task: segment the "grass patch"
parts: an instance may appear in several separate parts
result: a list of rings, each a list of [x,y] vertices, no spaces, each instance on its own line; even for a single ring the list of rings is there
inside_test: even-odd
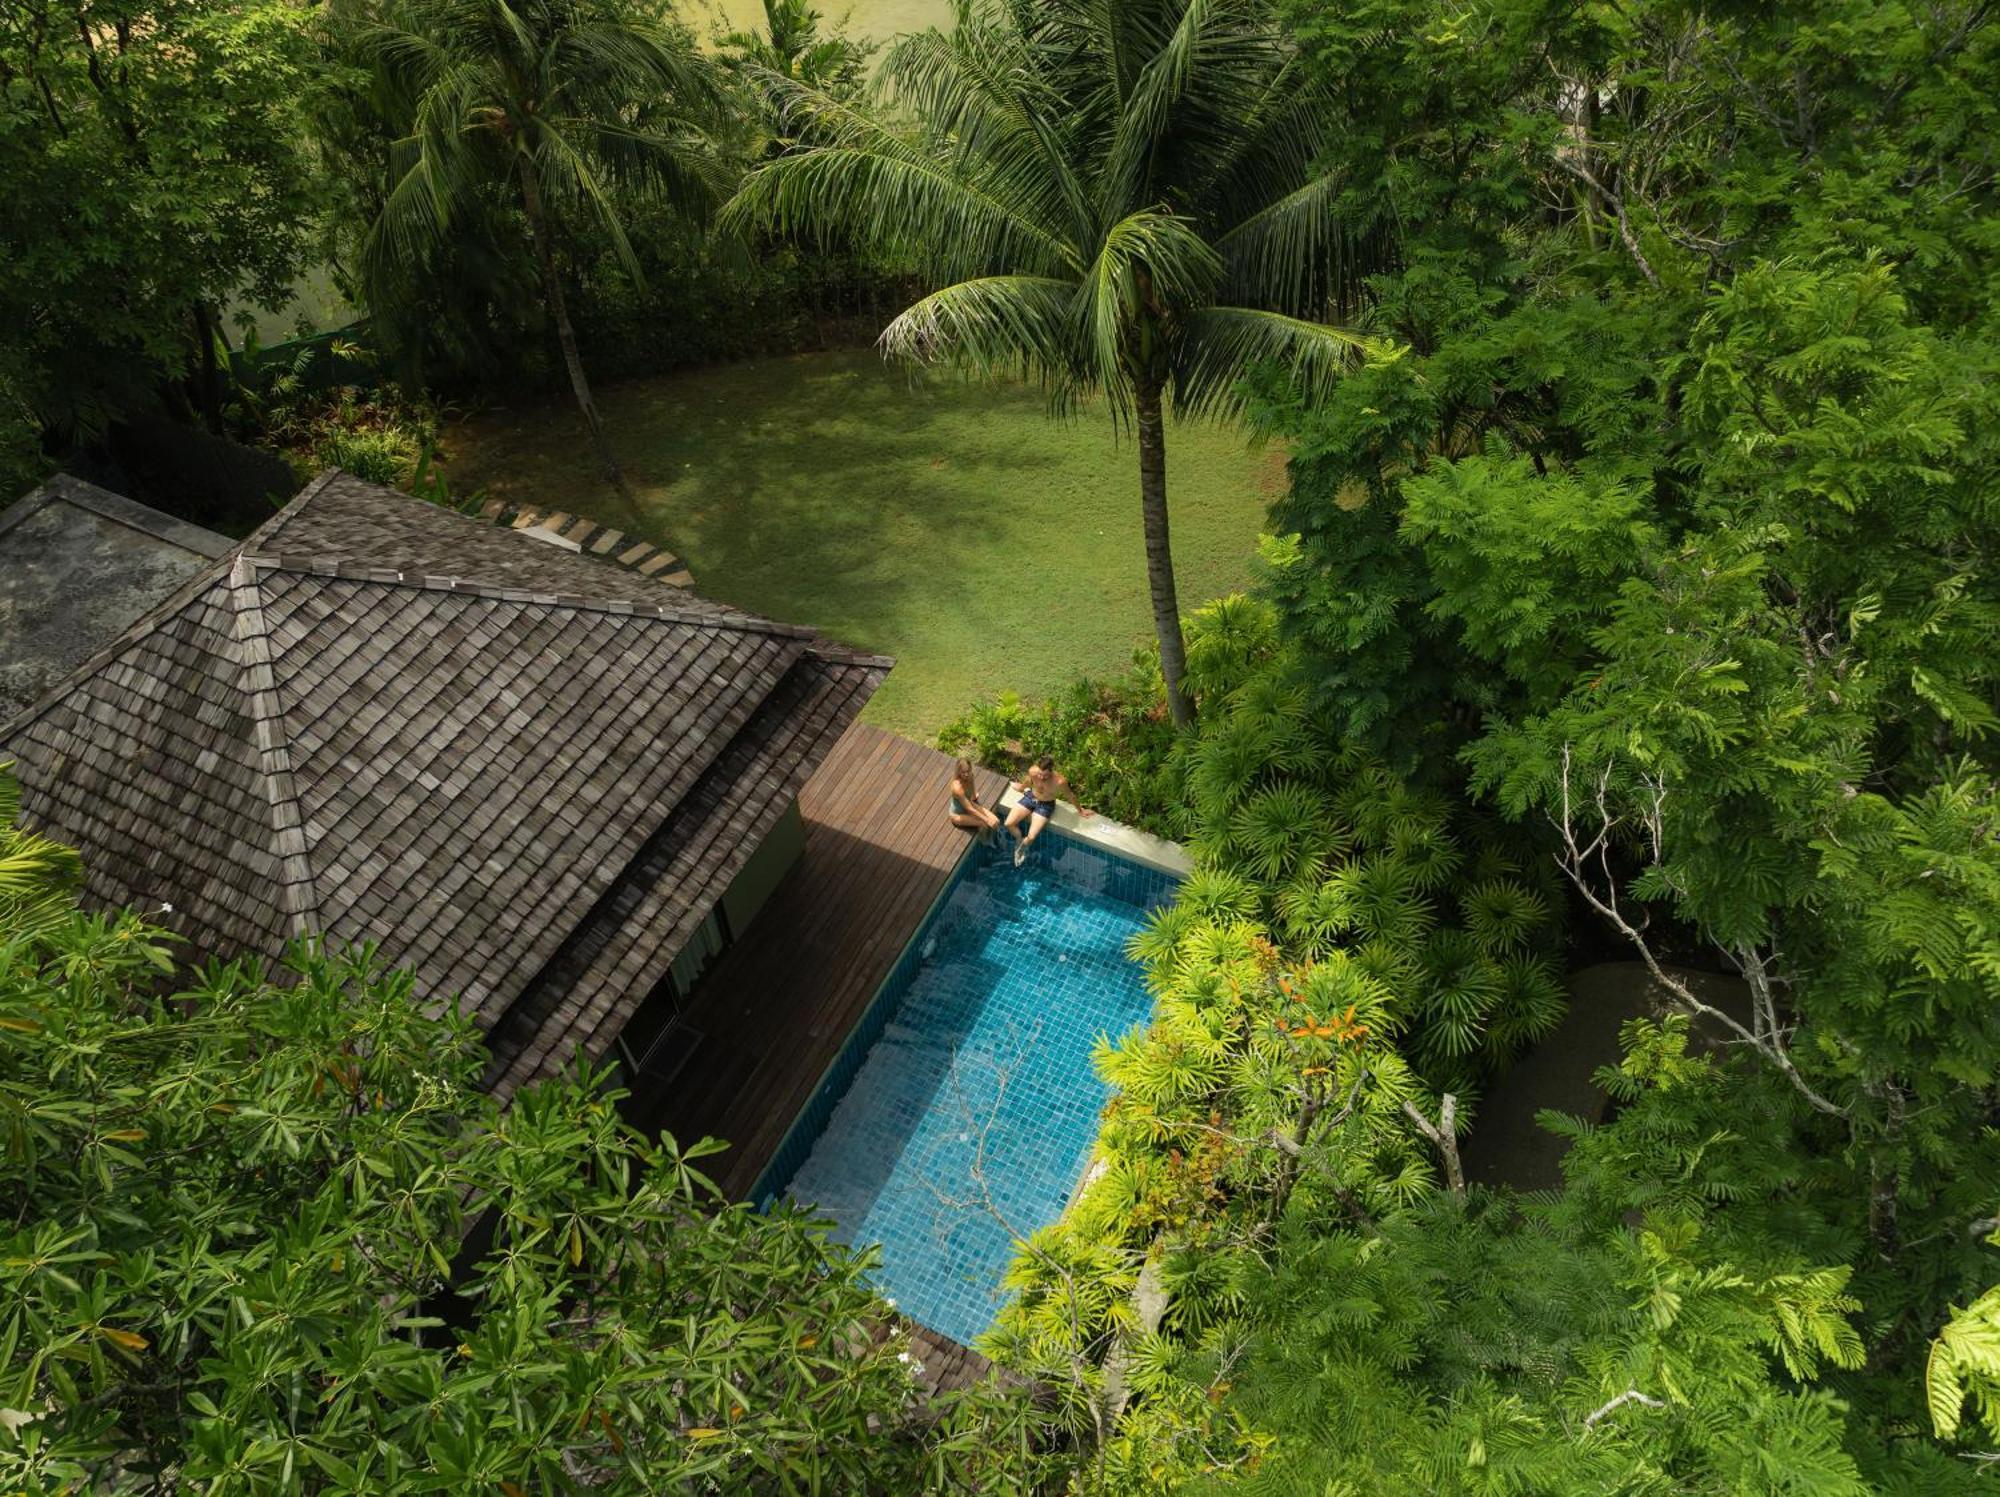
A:
[[[859,351],[760,360],[624,383],[600,391],[602,412],[640,503],[635,516],[597,479],[578,415],[566,400],[486,411],[447,431],[452,488],[581,513],[671,548],[687,560],[704,595],[786,621],[809,624],[850,645],[897,656],[898,666],[866,712],[869,721],[923,739],[973,701],[1004,689],[1044,695],[1082,673],[1111,674],[1151,635],[1133,444],[1117,442],[1103,414],[1056,424],[1034,390],[969,386],[949,377],[912,378]],[[1183,610],[1242,586],[1265,510],[1283,480],[1280,455],[1252,451],[1236,430],[1190,425],[1169,430],[1168,466],[1178,583]]]
[[[854,5],[822,4],[822,35],[831,26],[858,40],[872,39],[886,44],[896,35],[935,26],[948,29],[955,23],[950,0],[858,0]],[[713,29],[765,31],[766,19],[761,0],[711,0],[702,4],[677,8],[705,40]]]

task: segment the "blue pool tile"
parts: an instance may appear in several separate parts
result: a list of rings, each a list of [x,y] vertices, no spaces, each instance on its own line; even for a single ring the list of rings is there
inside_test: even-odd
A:
[[[1016,871],[998,849],[971,851],[767,1169],[758,1198],[784,1193],[831,1216],[843,1241],[882,1246],[877,1282],[906,1314],[946,1336],[966,1343],[988,1328],[1001,1300],[999,1283],[1014,1253],[1014,1233],[1029,1234],[1058,1217],[1087,1161],[1108,1089],[1091,1069],[1089,1054],[1099,1035],[1117,1036],[1150,1017],[1150,999],[1123,948],[1153,907],[1172,898],[1174,879],[1049,833],[1026,868]]]

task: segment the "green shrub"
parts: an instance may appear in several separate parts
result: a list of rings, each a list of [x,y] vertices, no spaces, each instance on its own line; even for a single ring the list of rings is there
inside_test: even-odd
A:
[[[1048,700],[1031,704],[1012,691],[974,706],[939,730],[937,746],[948,753],[968,755],[987,767],[1018,777],[1038,757],[1051,754],[1081,801],[1095,812],[1173,840],[1187,835],[1192,825],[1181,775],[1182,745],[1167,715],[1156,646],[1137,649],[1125,674],[1106,680],[1081,678]],[[1207,605],[1186,619],[1189,689],[1197,701],[1221,705],[1234,690],[1254,684],[1277,650],[1275,623],[1268,606],[1240,594]]]
[[[1172,839],[1181,830],[1174,764],[1175,735],[1160,698],[1155,652],[1141,651],[1127,676],[1106,683],[1082,678],[1048,701],[1030,704],[1013,692],[974,707],[939,730],[938,746],[948,752],[967,754],[982,764],[1017,778],[1040,755],[1052,755],[1082,804],[1098,813]]]
[[[413,469],[418,455],[416,445],[407,431],[391,427],[367,430],[333,429],[308,450],[313,468],[336,467],[370,482],[391,486],[402,484]]]

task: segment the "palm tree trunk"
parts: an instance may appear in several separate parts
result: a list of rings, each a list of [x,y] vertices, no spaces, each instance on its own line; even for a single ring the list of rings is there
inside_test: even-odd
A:
[[[582,362],[554,261],[538,178],[531,157],[524,152],[518,157],[524,209],[528,219],[549,310],[554,322],[573,392],[605,476],[619,496],[629,504],[633,499],[602,427]]]
[[[1193,708],[1183,686],[1185,654],[1170,546],[1161,391],[1157,384],[1141,382],[1136,393],[1138,441],[1142,507],[1148,576],[1168,707],[1175,726],[1186,727],[1193,722]]]

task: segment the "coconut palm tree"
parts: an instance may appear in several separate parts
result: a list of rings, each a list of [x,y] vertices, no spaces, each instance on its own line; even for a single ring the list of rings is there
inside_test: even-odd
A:
[[[621,264],[637,280],[642,274],[616,209],[616,188],[658,191],[691,214],[711,209],[724,185],[708,137],[723,109],[716,73],[683,32],[666,23],[663,7],[604,0],[364,0],[346,28],[405,134],[391,146],[390,191],[364,246],[364,259],[385,274],[398,263],[414,262],[453,233],[478,224],[495,200],[518,208],[576,401],[607,479],[627,499],[630,493],[602,427],[582,363],[556,262],[554,228],[557,221],[592,225],[608,238]]]
[[[899,39],[883,63],[892,110],[869,110],[788,79],[767,77],[803,147],[750,173],[723,215],[725,224],[855,240],[916,261],[940,288],[905,310],[880,337],[888,354],[1040,380],[1059,413],[1094,395],[1122,430],[1135,430],[1149,583],[1169,708],[1178,724],[1191,719],[1169,537],[1163,410],[1185,417],[1236,416],[1245,370],[1271,360],[1310,386],[1333,376],[1365,341],[1326,320],[1350,302],[1362,264],[1383,237],[1345,227],[1334,210],[1340,185],[1317,170],[1330,102],[1299,62],[1264,0],[1015,0],[1004,7],[987,0],[947,33],[935,29]]]

